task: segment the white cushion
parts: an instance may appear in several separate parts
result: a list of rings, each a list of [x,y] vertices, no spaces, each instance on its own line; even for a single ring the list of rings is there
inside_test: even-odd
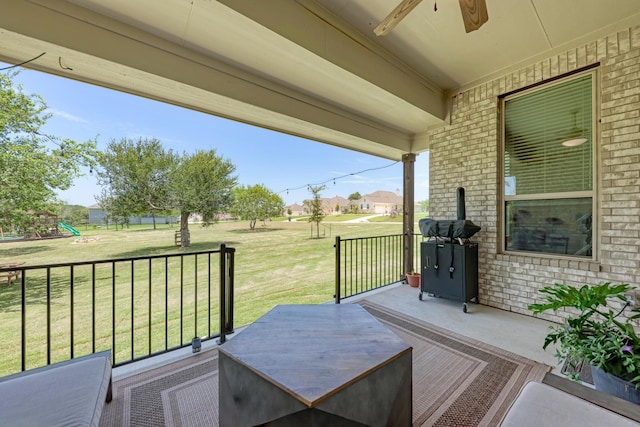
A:
[[[10,426],[98,426],[111,376],[111,366],[108,358],[99,357],[85,359],[61,365],[51,365],[43,369],[36,370],[32,373],[27,371],[18,376],[0,382],[0,424]]]
[[[581,427],[594,426],[600,427],[604,426],[615,427],[639,426],[639,423],[553,387],[539,382],[529,382],[523,388],[502,421],[501,426],[510,427],[571,426]]]

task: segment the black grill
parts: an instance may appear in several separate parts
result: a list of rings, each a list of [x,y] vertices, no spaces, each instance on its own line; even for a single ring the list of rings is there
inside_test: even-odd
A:
[[[481,227],[466,219],[466,213],[464,188],[460,187],[457,191],[457,220],[435,220],[426,218],[419,221],[419,227],[423,236],[430,239],[421,243],[421,281],[419,299],[423,300],[423,293],[427,293],[433,296],[463,301],[463,312],[467,312],[467,303],[473,300],[479,303],[478,292],[478,245],[468,240],[479,231]]]

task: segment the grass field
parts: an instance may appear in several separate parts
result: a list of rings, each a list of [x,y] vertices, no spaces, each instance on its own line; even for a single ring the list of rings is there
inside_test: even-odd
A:
[[[81,236],[57,239],[0,243],[0,262],[25,261],[27,265],[37,265],[143,256],[187,253],[218,249],[221,243],[235,249],[235,286],[234,323],[236,327],[251,323],[278,303],[322,303],[332,300],[334,292],[335,237],[350,238],[379,236],[402,233],[402,224],[395,218],[387,222],[361,223],[345,222],[355,217],[349,216],[332,221],[326,220],[320,226],[320,239],[315,238],[317,230],[305,221],[290,221],[286,219],[258,224],[255,230],[250,230],[247,222],[222,222],[207,228],[194,224],[190,226],[192,247],[183,250],[174,246],[174,234],[177,229],[164,224],[153,230],[151,226],[139,226],[117,230],[113,228],[79,229]],[[8,352],[13,355],[20,352],[20,338],[14,331],[19,330],[20,318],[17,314],[21,311],[18,297],[19,286],[0,284],[1,311],[0,317],[3,327],[0,333],[1,350],[0,373],[15,369],[3,367]],[[66,303],[66,296],[58,304],[54,299],[53,310],[52,335],[56,335],[56,327],[67,328],[69,313],[62,309],[55,311],[57,305]],[[41,340],[45,333],[41,319],[34,315],[34,309],[29,309],[27,319],[31,328],[40,334],[31,340]],[[90,297],[90,291],[79,289],[74,296],[76,303]],[[76,335],[81,336],[81,329],[87,327],[80,321],[82,311],[76,315]],[[116,315],[126,328],[128,309]],[[147,290],[136,290],[136,296],[156,292],[152,286]],[[110,307],[105,307],[105,323],[110,323]],[[87,352],[88,342],[82,342],[77,352]],[[28,290],[33,293],[44,292],[35,286]],[[120,348],[132,347],[130,343],[121,343]],[[84,311],[88,318],[87,305],[79,309]],[[43,295],[30,295],[30,298],[43,298]],[[170,298],[177,299],[180,295],[174,294]],[[102,345],[109,346],[108,340]]]

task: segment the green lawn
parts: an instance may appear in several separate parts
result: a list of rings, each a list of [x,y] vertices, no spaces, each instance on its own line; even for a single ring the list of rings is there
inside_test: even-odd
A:
[[[306,221],[271,221],[264,224],[259,222],[255,230],[250,230],[247,222],[222,222],[207,228],[196,225],[190,225],[192,246],[184,251],[174,246],[174,234],[177,229],[162,223],[156,231],[149,226],[137,226],[126,229],[80,228],[81,236],[57,239],[0,243],[0,263],[21,260],[30,265],[38,265],[82,261],[91,261],[129,257],[185,253],[218,249],[222,242],[235,249],[235,296],[234,315],[236,327],[251,323],[278,303],[322,303],[332,300],[334,292],[334,245],[336,236],[347,238],[402,234],[402,223],[362,223],[332,222],[328,220],[321,224],[320,239],[315,238],[316,228]],[[14,331],[19,331],[20,319],[19,286],[0,284],[1,311],[0,317],[3,327],[0,331],[0,341],[3,345],[0,351],[0,374],[12,369],[3,366],[8,352],[15,357],[20,351],[20,336]],[[64,307],[67,302],[65,295],[59,302],[54,298],[52,314],[52,336],[58,328],[68,328],[68,310],[58,309],[58,305]],[[28,309],[27,316],[30,330],[39,331],[38,340],[45,336],[46,328],[35,309]],[[75,321],[78,337],[88,325],[80,320],[90,317],[90,306],[81,304]],[[122,305],[125,309],[118,309],[117,320],[125,329],[128,325],[130,310],[126,309],[129,304],[125,301]],[[136,299],[165,290],[157,289],[155,282],[147,289],[136,290]],[[91,297],[88,289],[79,288],[74,296],[75,304]],[[44,298],[42,288],[30,285],[30,298]],[[106,320],[97,322],[111,325],[111,307],[106,307],[101,315]],[[173,304],[181,296],[174,292],[169,296]],[[110,284],[106,282],[99,292],[110,292]],[[188,334],[194,329],[187,323],[182,329]],[[86,343],[78,348],[77,352],[88,352]],[[118,344],[125,352],[130,343],[124,342]],[[185,292],[191,293],[191,285],[187,285]],[[174,322],[172,330],[181,326]],[[108,347],[108,340],[100,344]],[[161,320],[151,319],[152,324]],[[130,279],[124,276],[123,283]],[[134,344],[143,347],[146,343]],[[30,276],[29,284],[35,279]],[[59,348],[63,355],[65,348]]]

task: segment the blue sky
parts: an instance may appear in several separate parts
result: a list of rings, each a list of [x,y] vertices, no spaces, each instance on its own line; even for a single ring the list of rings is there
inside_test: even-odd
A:
[[[41,95],[53,116],[42,130],[56,136],[83,141],[96,138],[102,150],[111,140],[147,138],[157,138],[166,147],[180,152],[212,149],[235,165],[239,183],[245,185],[262,184],[282,197],[286,204],[301,203],[311,196],[305,185],[328,181],[321,197],[348,196],[357,191],[363,195],[378,190],[402,192],[402,163],[360,153],[260,128],[123,93],[35,71],[23,69],[13,81],[22,85],[25,93]],[[76,180],[72,188],[59,194],[60,198],[67,203],[88,206],[95,203],[94,196],[101,192],[94,177],[86,171],[86,175]],[[415,167],[416,180],[415,201],[428,199],[428,152],[417,156]],[[358,173],[373,168],[379,169]]]

